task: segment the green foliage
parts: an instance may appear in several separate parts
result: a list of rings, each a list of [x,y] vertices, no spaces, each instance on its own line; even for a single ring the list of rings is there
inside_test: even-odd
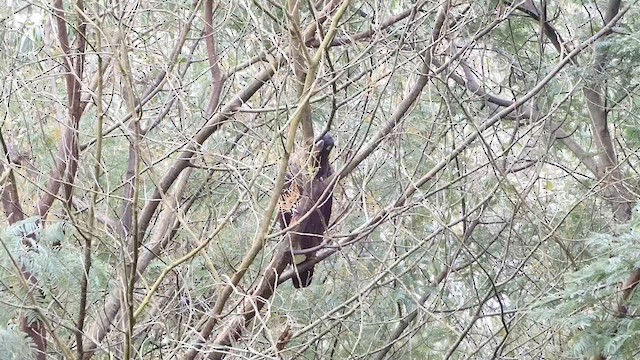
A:
[[[571,341],[572,354],[576,356],[583,354],[595,355],[604,348],[604,354],[613,358],[626,358],[635,357],[640,336],[640,324],[635,317],[611,318],[611,313],[617,311],[620,286],[628,276],[631,269],[640,267],[640,217],[634,216],[629,225],[619,229],[620,235],[604,234],[594,234],[587,239],[587,246],[591,260],[577,271],[567,274],[563,288],[548,295],[534,308],[534,315],[546,320],[553,326],[570,330],[572,334]],[[632,309],[640,306],[640,297],[636,295],[631,297],[626,305]]]
[[[30,340],[25,334],[18,331],[12,327],[6,328],[0,326],[0,358],[10,360],[28,360],[35,359],[35,354],[34,347]]]
[[[0,293],[0,322],[6,324],[23,316],[28,323],[36,321],[37,313],[32,310],[21,310],[21,305],[41,307],[47,313],[59,313],[62,322],[71,325],[75,320],[80,289],[79,285],[84,275],[84,264],[82,250],[76,246],[74,237],[75,231],[72,224],[67,222],[50,223],[44,229],[40,217],[34,217],[19,222],[5,229],[0,237],[3,249],[0,253],[0,283],[3,289]],[[113,281],[112,270],[98,259],[96,259],[89,275],[89,289],[94,290],[89,294],[89,301],[98,301],[102,296],[101,291]],[[36,291],[30,283],[29,288],[24,288],[29,282],[23,276],[27,272],[37,279]],[[16,331],[3,333],[9,337]]]
[[[317,265],[312,287],[295,291],[289,282],[280,285],[253,322],[247,324],[230,357],[275,357],[275,340],[288,324],[296,335],[284,350],[283,358],[369,358],[379,349],[391,344],[387,358],[465,359],[582,357],[603,351],[612,357],[631,358],[639,337],[635,317],[613,318],[621,283],[639,263],[639,221],[635,217],[627,229],[611,225],[611,208],[603,190],[612,183],[584,164],[603,159],[583,90],[585,85],[603,84],[611,142],[619,156],[620,179],[634,195],[640,143],[638,108],[640,14],[634,6],[612,34],[585,48],[573,64],[557,69],[566,52],[558,52],[535,21],[503,0],[464,3],[418,2],[406,0],[353,2],[337,24],[338,34],[346,43],[319,49],[316,42],[326,37],[330,20],[309,2],[299,2],[300,28],[280,2],[240,1],[215,2],[212,37],[205,36],[204,2],[161,1],[109,8],[98,1],[85,6],[87,53],[76,58],[80,18],[71,2],[64,2],[71,56],[62,55],[57,18],[49,5],[17,0],[0,9],[0,107],[3,143],[12,151],[8,157],[25,214],[34,213],[33,204],[48,190],[69,121],[66,61],[82,58],[81,97],[78,174],[70,180],[73,190],[73,207],[56,200],[46,219],[30,218],[5,229],[0,237],[0,326],[0,359],[29,352],[29,345],[15,328],[18,320],[35,321],[41,308],[59,338],[73,346],[73,329],[79,316],[80,284],[87,277],[87,328],[96,326],[106,300],[122,300],[121,290],[132,290],[134,307],[149,294],[151,303],[134,323],[136,355],[142,358],[178,357],[195,342],[224,286],[238,272],[246,271],[216,321],[211,340],[221,333],[260,280],[281,237],[269,235],[249,268],[240,268],[265,217],[292,117],[301,103],[291,36],[315,23],[316,29],[304,48],[309,58],[323,55],[311,83],[310,114],[316,131],[329,125],[337,141],[332,161],[338,169],[364,154],[366,158],[337,184],[328,246],[339,251]],[[547,2],[547,22],[558,30],[569,52],[602,27],[603,3],[573,1]],[[142,237],[137,238],[121,226],[133,183],[137,184],[137,216],[162,183],[160,203]],[[532,110],[533,116],[507,116],[480,133],[479,128],[502,109],[485,93],[510,103],[533,91],[552,70],[558,73],[515,112]],[[205,127],[215,68],[218,64],[223,77],[215,127]],[[123,343],[124,305],[98,347]],[[148,291],[168,267],[205,242],[209,245],[193,257],[172,268],[153,295]],[[132,289],[124,277],[130,274],[136,240],[141,270]],[[258,71],[275,66],[276,57],[285,61],[266,82],[255,82]],[[218,111],[249,90],[259,90],[224,116]],[[443,31],[434,46],[433,32],[439,10],[446,10]],[[172,184],[167,171],[180,167],[187,154],[189,165]],[[90,242],[92,266],[85,275],[85,253]],[[38,280],[32,290],[22,277],[28,271]],[[103,122],[100,160],[97,143],[99,115]],[[131,180],[133,152],[139,172],[136,182]],[[226,215],[231,217],[218,234],[211,235]],[[638,294],[629,299],[630,310],[640,306]],[[414,90],[421,94],[414,103],[405,103]],[[132,115],[130,96],[141,106]],[[133,125],[140,124],[141,136],[136,138]],[[426,81],[424,88],[415,88],[418,78]],[[400,338],[391,335],[406,324]],[[51,356],[59,349],[49,340]],[[270,235],[280,229],[273,220]],[[424,60],[433,60],[424,74]]]

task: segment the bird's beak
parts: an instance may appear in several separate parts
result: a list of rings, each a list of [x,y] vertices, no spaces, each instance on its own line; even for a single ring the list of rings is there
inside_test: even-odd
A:
[[[314,151],[315,153],[319,153],[324,147],[324,140],[320,139],[322,140],[317,141],[314,146]]]

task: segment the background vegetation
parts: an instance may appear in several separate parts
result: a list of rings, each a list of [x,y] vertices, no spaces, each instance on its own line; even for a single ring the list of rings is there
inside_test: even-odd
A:
[[[635,0],[415,1],[282,0],[266,1],[5,1],[0,10],[0,134],[3,223],[0,253],[0,359],[141,358],[427,359],[499,359],[636,358],[640,349],[639,297],[633,292],[640,277],[640,217],[637,212],[640,137],[639,128],[640,8]],[[310,288],[293,290],[286,249],[295,233],[283,234],[274,220],[290,153],[302,152],[326,129],[336,139],[333,216]]]

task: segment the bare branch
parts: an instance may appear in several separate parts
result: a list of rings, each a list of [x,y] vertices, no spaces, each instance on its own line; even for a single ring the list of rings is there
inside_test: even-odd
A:
[[[0,141],[6,161],[6,165],[0,162],[0,174],[2,174],[2,178],[0,182],[3,186],[2,195],[2,207],[9,224],[13,224],[24,219],[24,213],[21,206],[14,172],[10,165],[13,162],[11,153],[10,144],[7,144],[1,128],[0,130]]]
[[[67,205],[71,207],[72,191],[72,185],[77,171],[78,151],[78,127],[85,107],[81,101],[82,80],[84,71],[86,26],[84,21],[78,26],[77,47],[74,56],[69,44],[69,35],[67,31],[67,23],[62,0],[54,0],[54,13],[58,31],[58,40],[64,55],[62,66],[65,70],[65,78],[67,86],[67,91],[69,118],[69,122],[63,135],[53,169],[51,170],[49,183],[43,196],[37,205],[38,213],[41,217],[45,218],[57,195],[60,187],[64,182],[64,197]],[[81,10],[84,6],[82,0],[78,0],[77,5]]]
[[[207,119],[212,116],[219,105],[219,101],[223,86],[223,77],[219,61],[217,50],[217,43],[214,30],[214,20],[213,15],[214,11],[213,0],[205,0],[205,12],[204,16],[205,20],[205,24],[204,33],[207,50],[207,58],[210,67],[212,82],[212,87],[208,105],[205,112]]]

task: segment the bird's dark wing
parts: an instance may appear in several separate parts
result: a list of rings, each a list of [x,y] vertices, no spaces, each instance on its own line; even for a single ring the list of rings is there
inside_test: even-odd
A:
[[[325,177],[328,174],[321,174],[324,176],[316,176],[311,182],[309,187],[311,208],[317,204],[312,214],[308,215],[304,228],[303,233],[298,236],[298,248],[303,251],[307,249],[313,249],[319,247],[323,241],[323,236],[328,227],[330,218],[333,198],[331,192],[322,197],[330,183],[331,178]],[[308,270],[296,273],[292,280],[293,284],[295,288],[306,287],[310,285],[313,276],[314,268],[312,265]],[[311,250],[303,255],[294,256],[294,264],[299,264],[304,261],[315,257],[317,249]],[[303,216],[306,214],[295,214],[294,218]]]
[[[315,247],[321,244],[323,235],[326,231],[328,227],[331,214],[332,200],[332,194],[329,192],[325,198],[321,198],[329,184],[329,180],[320,180],[317,178],[312,181],[311,190],[311,201],[313,205],[317,205],[313,212],[308,218],[304,233],[310,235],[304,238],[305,242],[301,244],[301,249],[306,249]]]
[[[303,172],[297,158],[293,157],[289,164],[289,171],[286,176],[285,181],[280,199],[280,213],[279,220],[281,228],[285,229],[303,217],[305,214],[297,210],[305,197],[305,189],[309,189],[312,184],[308,182],[308,178]],[[314,239],[309,237],[307,229],[309,222],[314,215],[312,214],[307,219],[304,225],[295,236],[295,243],[291,244],[293,251],[299,251],[309,247],[314,243]],[[292,279],[293,284],[295,288],[305,287],[309,285],[313,274],[313,268],[307,271],[296,273]],[[298,255],[292,254],[293,264],[294,266],[303,262],[307,259],[307,255]],[[308,208],[308,201],[306,201],[307,206]]]

